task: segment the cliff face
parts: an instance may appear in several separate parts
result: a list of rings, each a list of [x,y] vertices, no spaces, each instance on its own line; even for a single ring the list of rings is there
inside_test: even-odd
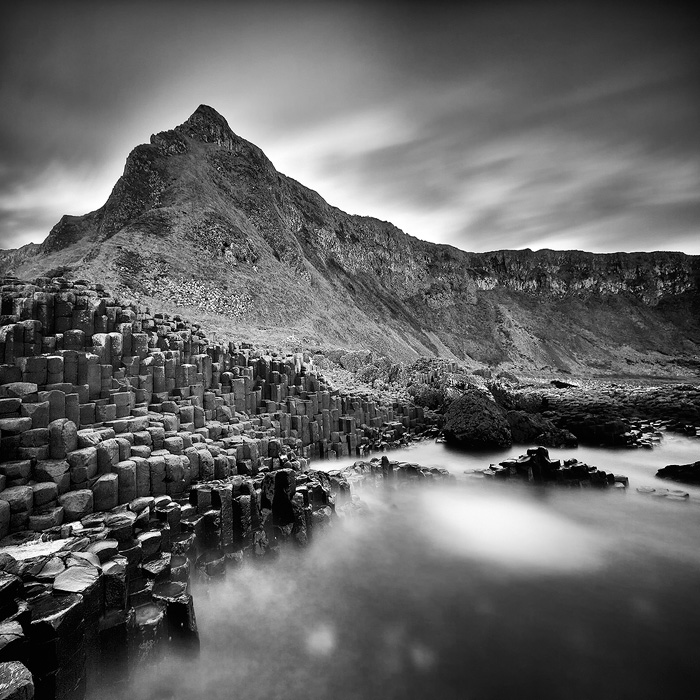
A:
[[[260,149],[233,133],[222,116],[203,105],[183,124],[154,136],[129,154],[124,172],[103,208],[82,217],[63,217],[42,244],[30,250],[6,253],[0,267],[25,277],[67,267],[75,277],[89,277],[112,288],[182,306],[191,312],[218,315],[222,327],[255,330],[273,339],[293,335],[307,343],[372,348],[408,359],[417,354],[453,355],[467,362],[501,364],[518,369],[554,368],[576,372],[669,372],[694,366],[700,349],[700,258],[666,252],[600,255],[576,251],[501,251],[477,254],[418,240],[377,219],[349,215],[327,204],[318,194],[279,173]]]

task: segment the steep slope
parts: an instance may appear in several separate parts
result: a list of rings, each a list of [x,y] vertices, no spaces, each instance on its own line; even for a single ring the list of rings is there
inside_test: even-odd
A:
[[[575,251],[505,251],[477,254],[414,239],[387,222],[347,214],[329,205],[316,193],[278,172],[260,149],[233,133],[223,117],[209,107],[200,106],[184,124],[151,137],[150,144],[137,146],[128,157],[124,172],[103,208],[81,217],[63,217],[40,246],[5,253],[0,268],[25,277],[68,269],[73,277],[87,277],[126,294],[194,310],[211,324],[279,339],[292,334],[306,343],[371,348],[407,359],[420,354],[454,356],[469,362],[505,365],[517,369],[555,368],[575,372],[669,372],[697,366],[700,343],[700,258],[676,253],[594,254]]]

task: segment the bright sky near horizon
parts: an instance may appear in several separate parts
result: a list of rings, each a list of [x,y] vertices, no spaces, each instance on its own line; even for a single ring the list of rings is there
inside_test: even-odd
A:
[[[4,9],[0,39],[0,248],[41,241],[63,214],[82,215],[103,205],[122,170],[129,151],[154,133],[179,125],[203,102],[221,112],[235,132],[261,147],[279,170],[319,192],[330,203],[349,212],[389,220],[413,236],[474,251],[514,248],[584,249],[599,252],[665,249],[700,254],[700,32],[686,4],[671,2],[464,2],[460,3],[302,2],[77,2],[27,2]]]

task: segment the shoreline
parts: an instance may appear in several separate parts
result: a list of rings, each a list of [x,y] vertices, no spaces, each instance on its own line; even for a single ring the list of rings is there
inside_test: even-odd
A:
[[[329,457],[365,462],[372,479],[379,477],[367,455],[378,454],[382,478],[399,483],[453,479],[445,470],[400,463],[391,447],[415,445],[441,434],[443,414],[422,405],[401,386],[371,387],[352,379],[349,389],[332,385],[314,366],[309,352],[283,354],[244,343],[211,343],[197,325],[112,298],[99,285],[40,277],[33,284],[5,278],[1,294],[18,312],[16,321],[2,326],[0,360],[0,619],[2,663],[25,665],[1,667],[13,680],[11,699],[81,700],[98,676],[118,685],[135,663],[147,661],[168,640],[196,651],[198,634],[190,581],[216,579],[241,561],[273,559],[281,546],[304,546],[333,522],[337,509],[352,508],[350,482]],[[641,445],[657,421],[696,435],[700,417],[700,387],[623,390],[614,384],[560,388],[505,379],[494,380],[481,374],[468,376],[468,382],[504,412],[514,409],[572,428],[579,419],[579,434],[602,435],[610,444]],[[540,454],[529,466],[519,461],[492,471],[493,478],[548,479],[556,462]],[[433,372],[415,374],[415,386],[432,387]],[[675,425],[681,393],[689,422]],[[328,470],[314,468],[321,459]],[[608,483],[608,475],[592,480]]]

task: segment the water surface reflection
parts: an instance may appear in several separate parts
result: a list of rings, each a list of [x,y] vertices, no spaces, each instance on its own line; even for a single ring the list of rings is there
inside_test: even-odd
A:
[[[372,507],[368,517],[348,521],[319,538],[304,553],[286,552],[277,562],[230,572],[227,581],[195,594],[202,641],[201,657],[193,660],[171,655],[158,665],[141,671],[133,684],[132,698],[337,698],[341,700],[376,698],[623,698],[696,697],[700,611],[700,509],[692,503],[666,502],[616,492],[544,490],[465,479],[451,488],[408,489],[387,494],[362,492]]]

